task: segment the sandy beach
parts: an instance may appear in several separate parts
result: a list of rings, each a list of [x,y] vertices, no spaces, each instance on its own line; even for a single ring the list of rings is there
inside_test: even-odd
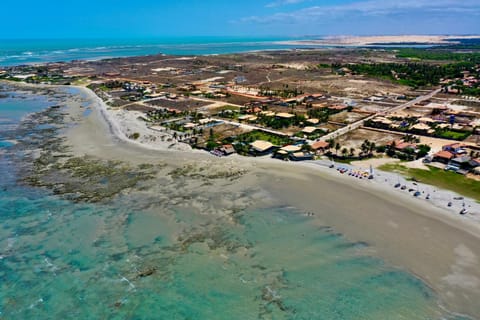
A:
[[[221,215],[230,210],[255,206],[293,206],[310,217],[311,223],[318,226],[329,226],[353,242],[366,242],[371,255],[380,257],[388,263],[413,273],[426,282],[439,296],[446,309],[476,317],[480,317],[480,270],[478,266],[480,255],[479,240],[480,236],[479,205],[470,198],[455,202],[453,208],[447,210],[444,200],[458,195],[421,184],[417,188],[432,195],[430,200],[414,198],[411,193],[393,188],[398,179],[396,175],[377,172],[374,180],[360,180],[341,174],[319,162],[297,163],[287,163],[267,158],[248,158],[237,156],[218,158],[199,151],[194,152],[172,141],[154,139],[150,129],[139,125],[135,118],[129,118],[123,114],[112,112],[91,90],[79,88],[84,99],[90,102],[88,108],[90,112],[86,115],[84,106],[76,101],[69,103],[65,109],[72,125],[64,134],[71,153],[78,156],[88,155],[107,160],[119,160],[139,164],[146,163],[165,164],[171,168],[181,168],[188,166],[207,177],[218,172],[242,172],[237,180],[218,180],[213,184],[200,184],[196,181],[182,181],[182,185],[175,185],[166,177],[149,189],[141,191],[162,195],[162,190],[169,188],[171,197],[164,200],[212,215]],[[133,141],[127,137],[133,129],[147,138]],[[464,201],[469,208],[469,214],[465,216],[457,214]]]
[[[311,223],[330,226],[353,241],[366,241],[371,247],[372,253],[401,268],[405,268],[422,278],[436,290],[450,309],[476,315],[480,315],[480,309],[475,302],[480,298],[480,271],[478,267],[480,248],[476,245],[479,240],[480,231],[479,208],[477,203],[471,200],[456,201],[452,209],[447,210],[445,201],[458,195],[428,186],[419,187],[432,195],[429,201],[415,198],[410,194],[392,188],[398,178],[393,174],[379,172],[374,182],[340,175],[336,171],[314,163],[285,163],[270,159],[256,159],[237,156],[228,158],[217,158],[202,152],[180,152],[178,148],[167,150],[170,143],[132,142],[120,127],[128,123],[118,122],[117,115],[108,111],[103,103],[90,92],[86,91],[95,101],[92,114],[70,132],[69,141],[78,153],[91,153],[104,158],[129,159],[133,161],[147,161],[159,158],[173,164],[194,162],[206,166],[225,166],[243,168],[250,172],[249,178],[240,182],[258,185],[276,201],[281,201],[283,205],[294,206],[306,212],[315,213]],[[471,213],[467,216],[460,216],[458,212],[465,201]]]
[[[315,40],[304,40],[281,42],[293,45],[316,45],[339,46],[360,46],[383,45],[390,45],[395,44],[399,45],[407,43],[411,43],[429,45],[433,45],[459,43],[454,40],[461,39],[478,39],[480,36],[453,36],[431,35],[409,35],[387,36],[349,36],[336,36]]]

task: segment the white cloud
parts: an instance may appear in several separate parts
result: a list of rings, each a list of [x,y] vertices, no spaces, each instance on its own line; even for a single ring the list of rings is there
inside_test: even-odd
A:
[[[299,10],[288,12],[277,13],[273,15],[265,16],[253,16],[242,18],[239,22],[271,23],[280,22],[288,23],[317,21],[323,19],[330,19],[339,17],[352,15],[357,16],[385,16],[399,14],[423,13],[425,14],[432,13],[457,14],[480,15],[480,0],[464,0],[462,1],[454,0],[367,0],[341,5],[318,6],[313,6]],[[284,0],[278,2],[298,2],[301,0]]]
[[[266,7],[269,8],[279,7],[289,5],[297,4],[305,2],[310,0],[279,0],[267,4]]]

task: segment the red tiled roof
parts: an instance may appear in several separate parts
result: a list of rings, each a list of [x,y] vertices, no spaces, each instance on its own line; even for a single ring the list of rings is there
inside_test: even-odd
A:
[[[451,143],[453,144],[444,145],[443,148],[447,148],[448,147],[453,148],[453,149],[466,147],[466,145],[461,143]]]
[[[416,146],[417,145],[406,142],[397,142],[397,144],[395,146],[396,149],[399,150],[403,150],[409,148],[415,148]]]
[[[437,153],[433,156],[437,158],[451,159],[455,156],[450,152],[448,151],[441,151]]]
[[[325,149],[329,147],[329,143],[324,141],[318,141],[316,142],[311,145],[312,149],[316,150],[321,149]]]

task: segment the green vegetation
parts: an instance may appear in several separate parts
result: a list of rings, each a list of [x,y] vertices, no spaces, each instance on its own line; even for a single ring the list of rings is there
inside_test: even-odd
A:
[[[320,64],[319,65],[318,63],[317,68],[322,69],[326,69],[332,67],[328,64],[322,63]]]
[[[318,130],[311,134],[308,134],[303,132],[299,132],[294,135],[295,137],[302,138],[306,137],[311,140],[315,140],[327,134],[322,130]]]
[[[467,178],[464,176],[453,172],[431,167],[427,170],[407,168],[401,165],[395,164],[387,164],[378,168],[384,171],[396,172],[420,182],[456,192],[460,194],[474,199],[480,202],[480,182],[472,179]]]
[[[258,116],[257,122],[263,125],[263,126],[271,128],[276,129],[288,128],[292,126],[302,126],[306,120],[305,116],[301,115],[295,115],[294,117],[290,118],[282,118],[269,116],[259,115]]]
[[[439,84],[442,78],[458,78],[463,77],[462,71],[474,71],[476,64],[472,62],[460,62],[452,64],[437,65],[422,63],[385,63],[363,64],[346,65],[336,64],[331,65],[333,69],[337,70],[343,67],[350,69],[356,74],[361,74],[369,76],[392,80],[400,84],[407,85],[413,87],[419,87]]]
[[[126,82],[114,80],[111,80],[101,84],[91,84],[86,87],[94,91],[96,90],[94,89],[98,89],[102,91],[106,92],[110,91],[114,89],[119,89],[123,87],[125,83]]]
[[[377,128],[382,129],[401,132],[434,137],[453,140],[462,141],[466,139],[472,135],[472,131],[464,131],[454,130],[447,128],[441,128],[436,125],[431,125],[431,128],[435,130],[432,134],[428,133],[422,130],[411,129],[411,126],[419,122],[418,121],[417,118],[404,118],[406,119],[391,117],[388,119],[395,121],[402,121],[402,126],[394,128],[389,125],[380,123],[373,122],[372,120],[365,121],[364,125],[367,127]]]
[[[396,57],[401,58],[409,58],[421,60],[446,61],[454,61],[467,62],[480,63],[480,52],[465,52],[465,53],[439,49],[429,49],[407,48],[397,49]]]
[[[249,143],[253,142],[257,140],[261,140],[268,141],[275,145],[280,146],[285,145],[291,143],[291,139],[287,137],[283,136],[281,136],[266,132],[258,130],[255,130],[250,132],[244,133],[236,137],[237,142]]]
[[[449,130],[445,130],[436,130],[434,136],[439,138],[455,140],[459,140],[462,141],[468,138],[472,133],[470,132],[461,132]]]
[[[165,109],[160,110],[149,111],[145,114],[150,122],[160,122],[166,120],[177,118],[181,118],[188,117],[189,121],[196,122],[199,120],[205,118],[202,114],[195,111],[185,111],[179,112],[175,110]]]
[[[230,105],[226,105],[221,107],[216,109],[216,110],[221,111],[229,110],[232,111],[239,111],[240,109],[239,107]]]
[[[461,94],[469,96],[480,96],[480,86],[479,88],[480,83],[477,83],[476,86],[472,87],[469,87],[461,85],[456,85],[452,88],[456,89],[459,89]]]
[[[206,145],[206,149],[208,150],[212,150],[220,146],[221,145],[217,142],[217,138],[218,138],[215,134],[213,128],[210,128],[209,133],[208,139]]]
[[[130,139],[136,140],[139,139],[140,135],[138,132],[133,133],[130,137]]]
[[[480,96],[480,82],[477,82],[472,84],[468,86],[463,83],[462,80],[458,80],[454,82],[453,81],[451,82],[450,83],[452,89],[456,89],[458,90],[460,94],[464,95],[475,96]],[[480,72],[477,72],[476,77],[478,79],[480,79]]]
[[[299,90],[298,88],[290,89],[288,84],[284,84],[283,89],[272,89],[269,87],[260,87],[260,95],[265,96],[274,97],[280,97],[285,99],[288,98],[294,98],[298,96],[299,95],[303,94],[303,91]]]
[[[314,118],[319,119],[320,123],[324,123],[328,122],[330,115],[336,114],[342,112],[342,110],[338,110],[325,108],[314,108],[316,109],[311,109],[307,111],[307,113],[310,118]]]

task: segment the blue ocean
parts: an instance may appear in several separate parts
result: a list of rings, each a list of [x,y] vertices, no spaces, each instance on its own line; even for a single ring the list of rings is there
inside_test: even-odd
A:
[[[350,242],[331,228],[312,225],[308,218],[293,208],[277,207],[246,209],[236,215],[235,222],[203,212],[192,212],[179,205],[162,205],[158,198],[146,199],[133,191],[99,203],[76,202],[55,195],[47,189],[30,187],[21,181],[22,155],[15,145],[31,133],[20,130],[19,124],[29,115],[59,102],[50,96],[3,91],[0,105],[0,319],[343,319],[451,319],[440,306],[436,294],[421,280],[405,271],[386,264],[366,251],[368,244]],[[64,94],[77,94],[73,88]]]
[[[152,55],[160,54],[175,55],[194,55],[217,54],[235,53],[262,50],[305,48],[312,48],[316,46],[300,46],[281,43],[283,41],[294,40],[287,38],[228,38],[214,37],[204,38],[198,37],[196,38],[182,38],[119,40],[110,40],[106,39],[96,40],[2,40],[0,44],[0,66],[5,66],[75,60],[95,60],[109,58]]]

